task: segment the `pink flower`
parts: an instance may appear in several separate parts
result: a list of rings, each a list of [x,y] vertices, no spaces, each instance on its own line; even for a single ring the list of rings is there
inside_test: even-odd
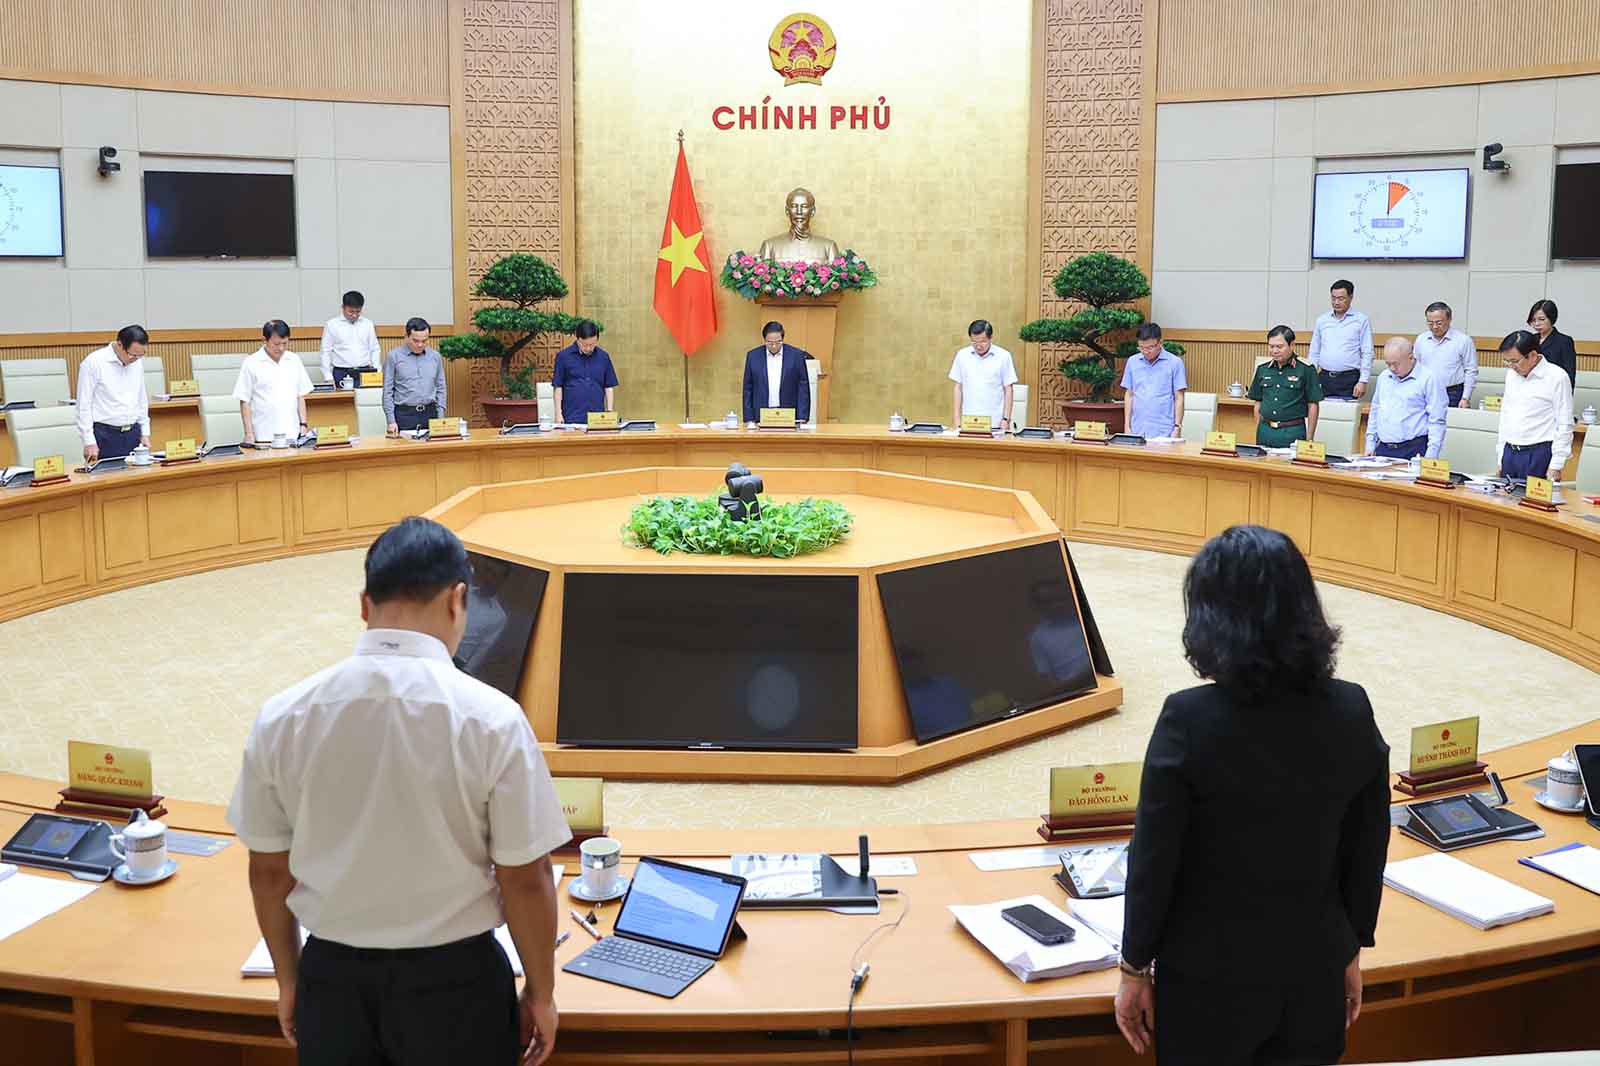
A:
[[[840,283],[836,281],[831,284],[831,289],[836,290],[840,289]]]
[[[765,262],[758,262],[754,265],[753,269],[756,274],[763,275],[767,274],[769,268]]]
[[[835,258],[832,262],[832,266],[844,266],[846,262],[844,257],[840,256]]]
[[[825,280],[831,275],[832,271],[830,267],[825,264],[817,268],[816,272],[818,277],[823,280]]]
[[[797,272],[790,276],[790,284],[797,287],[802,286],[806,280],[803,274]]]
[[[738,280],[742,279],[742,275],[740,271],[734,270],[732,274],[733,279]]]
[[[770,293],[773,291],[773,287],[770,283],[764,287],[764,292]]]
[[[856,281],[860,281],[860,274],[852,272],[850,276],[851,280]]]
[[[748,256],[742,256],[739,261],[739,265],[747,268],[752,266],[754,264],[754,260]]]

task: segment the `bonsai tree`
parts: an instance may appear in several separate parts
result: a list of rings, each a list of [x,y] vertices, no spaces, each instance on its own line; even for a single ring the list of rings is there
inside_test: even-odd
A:
[[[545,301],[565,298],[569,289],[557,271],[540,257],[528,254],[511,254],[494,263],[473,289],[475,295],[503,302],[501,306],[482,307],[473,314],[472,321],[478,332],[445,337],[438,346],[442,356],[448,359],[498,359],[504,398],[530,400],[536,397],[531,364],[514,373],[511,366],[517,354],[544,334],[571,334],[582,319],[564,313],[537,310],[535,306]]]
[[[1138,309],[1122,306],[1150,295],[1149,281],[1132,261],[1108,253],[1098,252],[1081,256],[1065,264],[1053,279],[1053,289],[1061,299],[1085,305],[1083,309],[1066,318],[1045,318],[1028,323],[1019,331],[1022,340],[1032,343],[1070,343],[1084,346],[1090,351],[1060,361],[1059,370],[1067,379],[1083,383],[1090,391],[1091,402],[1109,402],[1116,379],[1116,360],[1133,355],[1138,347],[1128,335],[1146,320]],[[1171,342],[1163,343],[1174,355],[1182,355],[1184,348]],[[1108,347],[1112,335],[1123,334],[1120,342]]]

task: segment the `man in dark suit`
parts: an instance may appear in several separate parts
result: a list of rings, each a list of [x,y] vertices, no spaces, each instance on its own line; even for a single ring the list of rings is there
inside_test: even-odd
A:
[[[801,349],[784,343],[784,328],[778,321],[768,321],[763,328],[764,345],[751,349],[747,354],[743,380],[743,416],[746,423],[758,422],[760,408],[791,408],[795,410],[797,423],[809,423],[811,407],[810,385],[805,362],[810,356]]]

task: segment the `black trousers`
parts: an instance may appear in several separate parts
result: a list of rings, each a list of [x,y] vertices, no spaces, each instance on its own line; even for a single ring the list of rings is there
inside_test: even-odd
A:
[[[1353,391],[1360,379],[1360,370],[1357,368],[1345,371],[1333,372],[1318,370],[1318,378],[1325,398],[1353,398]]]
[[[1505,476],[1514,478],[1539,477],[1547,476],[1553,453],[1552,442],[1542,442],[1533,445],[1517,446],[1508,443],[1503,450],[1501,460],[1501,470]]]
[[[1380,441],[1375,449],[1375,455],[1382,457],[1387,457],[1407,460],[1421,456],[1426,453],[1428,442],[1428,434],[1424,434],[1410,440],[1393,444]]]
[[[389,950],[356,948],[311,937],[304,946],[296,995],[296,1028],[299,1066],[479,1066],[513,1066],[519,1056],[519,1012],[512,970],[507,957],[490,932],[479,936],[431,948]]]
[[[1446,387],[1448,405],[1453,408],[1459,406],[1464,394],[1465,382],[1461,384]]]
[[[361,373],[370,372],[375,368],[369,367],[348,368],[333,366],[331,368],[333,382],[336,388],[342,389],[346,379],[354,378],[356,387],[360,384],[359,380]]]
[[[120,427],[96,422],[91,425],[101,459],[115,458],[128,455],[142,442],[141,426],[135,423],[125,430]]]
[[[1344,999],[1342,968],[1306,976],[1285,975],[1282,980],[1245,985],[1210,979],[1192,979],[1158,974],[1155,987],[1156,1059],[1160,1066],[1323,1066],[1337,1062],[1345,1050]]]
[[[397,404],[395,408],[395,423],[398,429],[405,431],[426,428],[430,419],[440,417],[436,404],[428,404],[421,410],[417,410],[415,406]]]

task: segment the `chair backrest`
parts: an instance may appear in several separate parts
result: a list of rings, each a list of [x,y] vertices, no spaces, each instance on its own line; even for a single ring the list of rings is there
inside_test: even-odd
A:
[[[1585,407],[1593,406],[1600,412],[1600,372],[1592,371],[1578,371],[1574,388],[1574,414],[1579,416]]]
[[[1494,384],[1503,386],[1507,369],[1504,365],[1492,366],[1479,365],[1476,382],[1480,385]]]
[[[552,382],[538,382],[535,389],[538,408],[538,418],[541,423],[553,423],[557,422],[554,400],[554,388]]]
[[[59,403],[70,399],[70,387],[67,370],[67,361],[63,358],[0,360],[0,391],[8,403],[28,401],[44,404]]]
[[[60,454],[66,459],[69,469],[82,457],[83,443],[76,425],[76,408],[67,404],[29,409],[20,409],[7,412],[7,426],[17,465],[31,466],[36,459]]]
[[[1029,425],[1028,418],[1028,410],[1029,388],[1026,384],[1019,382],[1013,386],[1013,407],[1011,415],[1011,422],[1013,427],[1025,427]]]
[[[244,428],[238,402],[230,396],[201,395],[200,406],[203,442],[210,446],[233,445],[243,444],[244,439]]]
[[[147,396],[153,397],[167,392],[167,378],[163,361],[160,356],[152,355],[147,355],[142,358]]]
[[[198,384],[201,396],[214,396],[231,397],[239,376],[240,367],[248,354],[202,354],[191,356],[191,374]]]
[[[820,361],[808,357],[806,364],[810,402],[810,424],[816,424],[819,392],[820,370]]]
[[[322,373],[320,349],[316,351],[295,353],[301,360],[313,385],[322,384],[327,380]]]
[[[1588,426],[1584,435],[1582,448],[1578,457],[1579,461],[1576,482],[1577,492],[1587,495],[1600,494],[1600,426]]]
[[[1318,418],[1314,440],[1321,442],[1334,454],[1348,455],[1361,452],[1363,448],[1357,439],[1361,403],[1335,400],[1321,403],[1318,408]]]
[[[379,387],[363,387],[355,389],[355,403],[358,422],[357,435],[366,438],[382,438],[387,430],[387,421],[382,405],[383,388]]]
[[[1184,399],[1184,413],[1181,428],[1181,435],[1188,441],[1204,441],[1206,434],[1214,429],[1217,406],[1217,394],[1186,391]]]
[[[1447,411],[1446,430],[1440,456],[1449,462],[1453,471],[1470,474],[1493,474],[1499,467],[1499,456],[1496,452],[1500,412],[1471,409],[1451,408]]]

